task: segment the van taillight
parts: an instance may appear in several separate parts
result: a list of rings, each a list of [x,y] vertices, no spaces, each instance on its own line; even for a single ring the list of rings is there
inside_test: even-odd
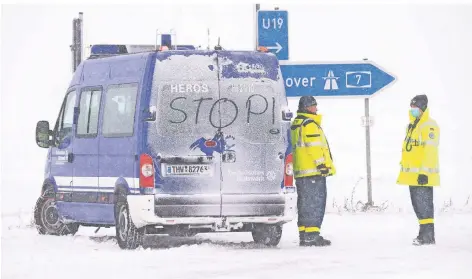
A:
[[[140,185],[140,188],[154,188],[154,172],[155,174],[154,167],[152,157],[147,154],[141,154],[140,159],[140,177],[139,181]]]
[[[293,157],[292,153],[291,153],[287,155],[285,159],[285,165],[284,182],[284,186],[287,187],[294,187],[293,178]]]

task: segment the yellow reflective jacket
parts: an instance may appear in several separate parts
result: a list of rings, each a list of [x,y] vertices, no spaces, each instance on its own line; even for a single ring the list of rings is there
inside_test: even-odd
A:
[[[327,140],[323,131],[320,127],[322,116],[308,113],[298,113],[291,126],[291,141],[293,153],[293,165],[295,178],[318,175],[321,174],[317,168],[318,165],[324,164],[329,170],[328,175],[334,175],[336,172]]]
[[[440,184],[438,150],[440,134],[440,129],[435,120],[429,117],[429,108],[426,110],[418,121],[410,115],[410,123],[407,129],[407,133],[403,143],[401,162],[401,169],[396,184],[418,186],[418,175],[422,174],[428,176],[428,184],[421,186],[439,186]]]

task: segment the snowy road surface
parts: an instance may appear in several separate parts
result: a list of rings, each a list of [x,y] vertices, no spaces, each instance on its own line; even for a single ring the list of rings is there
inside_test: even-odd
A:
[[[277,248],[266,248],[254,244],[249,233],[202,234],[188,239],[160,236],[147,239],[152,248],[129,251],[120,250],[113,237],[114,229],[101,229],[96,235],[93,228],[81,228],[75,236],[58,237],[52,236],[39,236],[34,229],[28,227],[29,216],[20,217],[4,216],[2,227],[2,278],[8,279],[19,278],[65,278],[69,279],[100,278],[240,278],[344,278],[416,278],[472,278],[472,213],[457,213],[447,212],[436,215],[436,246],[415,247],[410,244],[417,231],[415,216],[408,213],[326,214],[323,230],[325,236],[333,241],[333,247],[297,247],[298,234],[295,221],[285,225],[281,242]]]

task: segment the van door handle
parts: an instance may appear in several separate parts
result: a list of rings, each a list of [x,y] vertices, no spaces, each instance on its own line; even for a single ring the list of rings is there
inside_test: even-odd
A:
[[[278,153],[278,157],[280,160],[284,159],[285,155],[284,157],[284,154],[281,152]]]
[[[73,162],[74,158],[74,154],[72,153],[68,153],[68,162],[71,163]]]

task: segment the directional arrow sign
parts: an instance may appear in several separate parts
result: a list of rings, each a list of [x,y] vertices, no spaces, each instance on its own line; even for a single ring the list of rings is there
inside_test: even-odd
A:
[[[277,42],[276,41],[276,46],[266,47],[270,50],[275,50],[275,52],[276,54],[280,52],[282,50],[282,46]]]
[[[257,30],[258,36],[258,46],[263,46],[268,48],[270,52],[274,53],[279,60],[289,60],[288,37],[288,11],[274,10],[276,11],[258,11],[258,26]]]
[[[293,97],[310,95],[311,96],[348,97],[370,97],[374,94],[393,82],[396,78],[383,70],[378,66],[371,62],[356,62],[322,63],[306,63],[281,61],[281,70],[285,85],[286,93],[287,97]]]

